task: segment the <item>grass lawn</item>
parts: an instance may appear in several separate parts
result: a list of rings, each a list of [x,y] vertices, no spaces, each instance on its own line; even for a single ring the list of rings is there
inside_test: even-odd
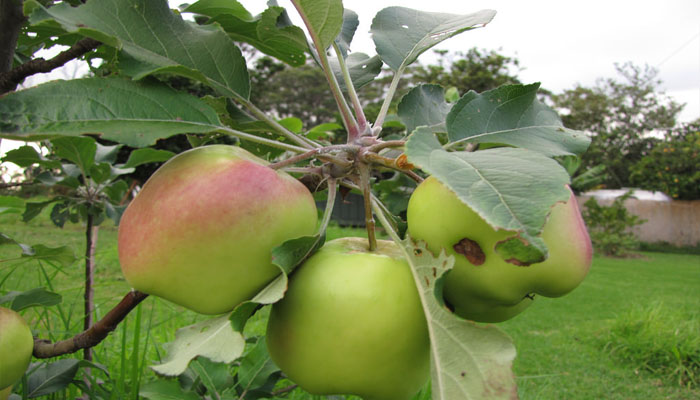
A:
[[[662,326],[687,321],[698,323],[700,304],[700,255],[643,253],[640,258],[618,259],[596,257],[590,275],[576,291],[560,299],[539,298],[525,313],[500,325],[513,339],[519,352],[514,365],[521,399],[700,399],[700,391],[679,386],[676,381],[646,370],[641,364],[623,360],[615,350],[620,343],[612,333],[618,331],[620,321],[628,321],[636,314],[645,315],[654,310],[662,317],[673,315],[679,316]],[[148,298],[108,339],[94,349],[96,361],[107,366],[115,383],[114,398],[136,398],[131,390],[133,383],[150,381],[155,375],[147,366],[157,363],[164,354],[163,344],[171,341],[177,328],[199,321],[204,317],[155,298]],[[62,271],[47,264],[18,260],[20,250],[15,246],[0,246],[0,296],[11,290],[24,290],[49,285],[64,296],[62,305],[48,309],[34,308],[23,313],[32,323],[36,335],[54,340],[70,337],[81,330],[83,266],[79,263]],[[110,225],[100,229],[97,256],[96,300],[98,319],[114,306],[129,289],[119,270],[116,243],[116,229]],[[47,219],[38,218],[28,225],[18,221],[15,215],[0,216],[0,232],[26,244],[70,245],[79,257],[83,252],[83,230],[73,224],[57,230]],[[251,334],[264,334],[265,312],[252,319],[246,329]],[[363,236],[363,230],[332,228],[328,233],[330,239],[346,235]],[[290,398],[312,398],[298,393]]]

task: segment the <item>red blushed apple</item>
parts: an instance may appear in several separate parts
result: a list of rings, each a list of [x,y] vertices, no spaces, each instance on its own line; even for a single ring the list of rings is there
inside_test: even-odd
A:
[[[430,250],[436,254],[444,249],[447,254],[455,257],[455,266],[446,276],[444,290],[445,300],[454,307],[456,314],[471,320],[483,322],[498,322],[506,320],[519,313],[530,305],[534,294],[550,297],[558,297],[566,294],[578,286],[587,274],[591,264],[592,250],[590,239],[573,194],[566,203],[559,203],[554,206],[542,232],[542,237],[549,250],[549,256],[545,261],[527,266],[520,266],[504,260],[496,251],[496,244],[515,235],[513,231],[495,230],[474,211],[466,205],[449,189],[434,177],[430,177],[418,186],[410,199],[407,212],[408,231],[412,238],[424,240]],[[470,259],[463,246],[472,246],[480,256]]]
[[[271,250],[287,240],[314,233],[317,221],[317,210],[312,196],[305,186],[288,174],[268,168],[266,162],[236,146],[213,145],[189,150],[171,159],[155,172],[126,210],[120,224],[118,237],[120,262],[127,281],[137,290],[164,298],[203,314],[217,314],[227,312],[243,301],[248,300],[281,272],[271,263]]]

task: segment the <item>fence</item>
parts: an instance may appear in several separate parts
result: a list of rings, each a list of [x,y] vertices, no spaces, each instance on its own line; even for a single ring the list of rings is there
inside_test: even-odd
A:
[[[643,200],[631,198],[624,203],[629,212],[647,221],[643,224],[634,228],[634,232],[641,241],[650,243],[661,242],[666,242],[676,246],[694,246],[700,244],[700,201],[665,201]],[[583,210],[583,205],[591,196],[582,195],[577,197],[579,205]],[[598,203],[602,205],[610,205],[614,199],[603,199],[597,198]]]

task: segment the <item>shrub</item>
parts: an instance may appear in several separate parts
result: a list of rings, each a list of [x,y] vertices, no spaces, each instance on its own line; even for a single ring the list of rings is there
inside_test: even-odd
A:
[[[584,205],[583,216],[589,231],[592,243],[596,250],[608,256],[620,256],[638,247],[639,243],[631,228],[643,224],[646,220],[630,213],[624,206],[624,201],[632,196],[632,192],[630,190],[626,194],[615,199],[611,205],[607,206],[600,205],[594,198],[589,199]]]

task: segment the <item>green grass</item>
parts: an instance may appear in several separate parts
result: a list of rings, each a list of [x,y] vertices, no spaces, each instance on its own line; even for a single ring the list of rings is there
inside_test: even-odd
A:
[[[687,399],[700,398],[698,387],[688,388],[688,380],[680,379],[669,353],[675,347],[691,355],[696,342],[700,303],[700,256],[684,254],[642,253],[643,258],[619,259],[595,257],[591,273],[578,289],[561,299],[538,298],[535,304],[515,319],[499,325],[514,339],[518,353],[514,366],[521,399]],[[173,339],[176,329],[207,318],[152,297],[144,301],[139,310],[131,313],[122,325],[94,350],[95,360],[108,368],[114,386],[112,399],[135,398],[135,382],[146,382],[156,377],[148,366],[158,363],[165,353],[163,345]],[[70,337],[81,330],[83,265],[78,263],[61,271],[47,264],[18,260],[20,252],[16,246],[0,246],[0,296],[11,290],[24,290],[48,285],[65,297],[60,307],[29,309],[22,313],[30,321],[37,336],[54,340]],[[99,232],[95,296],[97,318],[102,317],[130,290],[119,269],[116,244],[116,228],[107,224]],[[38,218],[30,224],[19,223],[14,215],[0,216],[0,231],[22,243],[71,246],[79,257],[83,252],[83,228],[72,224],[57,230],[46,218]],[[330,227],[327,240],[342,236],[364,236],[364,230]],[[258,335],[264,332],[266,312],[261,312],[246,327],[247,332]],[[650,368],[659,358],[674,366],[669,370],[657,367]],[[322,399],[297,392],[290,395],[292,399]],[[58,398],[74,398],[77,394],[74,389]],[[680,331],[673,341],[668,338]]]

